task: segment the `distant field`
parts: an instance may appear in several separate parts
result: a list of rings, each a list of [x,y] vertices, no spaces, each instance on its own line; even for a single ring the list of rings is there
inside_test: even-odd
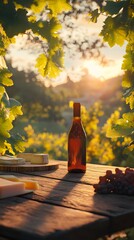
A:
[[[29,125],[31,125],[33,128],[36,134],[37,133],[41,132],[56,133],[62,133],[67,131],[66,125],[65,127],[63,124],[52,121],[37,121],[39,122],[31,121],[19,122],[21,121],[17,122],[16,121],[15,128],[15,132],[17,132],[23,135],[25,135],[25,133],[24,128]]]

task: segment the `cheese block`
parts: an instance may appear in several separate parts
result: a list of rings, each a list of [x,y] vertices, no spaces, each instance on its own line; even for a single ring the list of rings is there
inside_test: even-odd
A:
[[[31,180],[19,180],[23,182],[24,182],[25,186],[25,189],[30,190],[38,190],[39,189],[39,185],[37,181]]]
[[[37,181],[31,180],[24,180],[20,178],[20,179],[17,177],[13,175],[1,175],[0,178],[1,178],[14,182],[23,182],[25,187],[25,189],[30,190],[35,190],[39,189],[39,185]]]
[[[0,156],[0,165],[20,165],[25,164],[25,159],[21,158],[11,157],[4,156]]]
[[[5,198],[19,195],[24,194],[30,192],[29,190],[25,190],[25,186],[23,182],[14,182],[0,178],[0,199],[3,198]]]
[[[23,158],[27,161],[28,161],[32,164],[48,164],[49,160],[48,158],[48,154],[44,154],[42,153],[38,154],[32,153],[20,153],[16,156]]]

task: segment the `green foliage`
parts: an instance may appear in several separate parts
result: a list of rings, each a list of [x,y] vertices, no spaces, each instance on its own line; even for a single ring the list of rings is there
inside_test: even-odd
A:
[[[100,35],[103,36],[104,41],[107,42],[108,42],[109,46],[112,47],[116,44],[120,45],[121,47],[124,44],[126,33],[123,27],[119,25],[120,21],[121,21],[117,16],[115,17],[108,16],[105,21],[104,24],[106,25],[104,25]]]
[[[0,67],[0,154],[5,154],[6,150],[13,155],[17,151],[24,151],[22,139],[17,133],[16,137],[10,133],[13,127],[13,122],[17,116],[22,114],[21,106],[19,102],[13,99],[8,97],[6,87],[13,85],[13,81],[11,79],[12,75],[7,68],[3,57],[6,53],[10,44],[16,42],[14,37],[21,33],[21,34],[25,34],[27,31],[31,31],[40,38],[42,42],[46,42],[47,46],[47,50],[41,54],[37,60],[36,66],[41,74],[49,78],[56,77],[60,72],[63,65],[63,56],[62,43],[58,33],[61,27],[61,24],[58,19],[58,14],[64,11],[72,9],[70,5],[66,0],[59,1],[49,0],[45,1],[29,0],[17,0],[7,1],[1,0],[0,3],[0,54],[1,58]],[[45,18],[42,17],[43,12],[45,14]]]
[[[128,137],[125,137],[124,140],[122,138],[116,139],[106,138],[106,132],[110,122],[114,123],[113,122],[118,120],[120,116],[119,110],[116,110],[107,121],[104,126],[99,125],[102,117],[103,119],[104,113],[102,110],[102,106],[100,102],[97,102],[87,110],[83,105],[82,110],[82,119],[83,125],[86,131],[87,137],[87,162],[113,165],[134,167],[133,155],[134,151],[132,146],[127,147],[132,138]],[[27,152],[45,152],[49,153],[51,159],[67,160],[67,140],[68,136],[67,132],[58,134],[59,133],[49,133],[44,130],[39,132],[35,131],[35,128],[31,126],[33,125],[29,125],[24,128],[26,133],[26,139],[25,146]],[[130,116],[124,116],[127,120]]]
[[[65,160],[66,160],[67,156],[67,133],[59,134],[54,134],[43,132],[45,133],[35,133],[35,132],[31,125],[30,125],[26,127],[25,128],[26,134],[27,134],[25,146],[27,151],[34,152],[44,152],[48,153],[50,158]],[[36,137],[36,142],[35,140]]]
[[[7,68],[2,68],[4,69],[0,69],[0,84],[7,86],[12,86],[13,84],[13,82],[10,78],[12,75]]]
[[[70,11],[71,7],[69,1],[63,0],[39,0],[20,0],[4,1],[0,0],[0,55],[4,57],[10,44],[16,41],[14,37],[21,33],[31,32],[41,41],[42,45],[45,43],[47,47],[42,49],[42,52],[37,59],[36,66],[41,75],[51,79],[58,76],[63,67],[63,55],[62,40],[60,39],[59,32],[62,26],[57,16],[64,11]],[[109,45],[111,47],[117,44],[121,46],[127,41],[126,53],[123,60],[122,69],[126,72],[122,82],[122,85],[124,89],[124,97],[127,103],[130,107],[130,111],[122,116],[122,118],[118,118],[116,124],[111,122],[111,126],[109,130],[108,136],[116,137],[128,135],[133,142],[133,137],[134,117],[133,113],[134,105],[134,86],[133,82],[134,70],[134,29],[133,0],[129,0],[125,1],[106,1],[104,5],[99,4],[97,9],[91,12],[90,13],[90,17],[93,22],[96,22],[100,14],[105,14],[106,18],[102,30],[100,34]],[[12,85],[11,74],[5,66],[0,64],[0,153],[4,154],[7,151],[14,154],[16,150],[23,151],[23,148],[21,144],[21,138],[16,135],[16,139],[11,133],[13,126],[13,122],[17,116],[22,114],[21,105],[16,101],[8,97],[6,88]],[[87,113],[85,115],[91,124],[88,124],[85,118],[89,141],[92,147],[88,147],[89,154],[93,147],[97,141],[97,146],[101,153],[102,159],[105,159],[106,149],[110,149],[111,143],[106,139],[102,142],[101,138],[98,135],[99,124],[98,117],[96,110],[91,118]],[[110,159],[113,159],[112,152],[107,154],[112,156]],[[53,105],[49,110],[52,114]],[[102,153],[102,146],[104,146],[104,150]],[[59,144],[58,140],[55,141]],[[94,152],[95,155],[96,148]],[[57,152],[57,157],[59,156]]]
[[[111,48],[116,44],[122,46],[126,40],[127,44],[126,51],[122,65],[122,69],[126,71],[125,72],[122,82],[122,85],[124,89],[124,93],[123,95],[126,101],[126,104],[129,104],[130,109],[129,113],[123,115],[123,117],[113,124],[109,129],[107,135],[110,137],[131,136],[133,140],[134,118],[133,112],[134,106],[134,52],[134,19],[133,10],[134,4],[133,0],[129,0],[125,1],[119,0],[121,1],[106,1],[105,5],[100,7],[96,11],[96,16],[99,16],[101,14],[105,14],[106,16],[102,30],[100,34],[103,37],[104,41],[108,43]],[[93,20],[95,10],[92,14],[91,20]]]

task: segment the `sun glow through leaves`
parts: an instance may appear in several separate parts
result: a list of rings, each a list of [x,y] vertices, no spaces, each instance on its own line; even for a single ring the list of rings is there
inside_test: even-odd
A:
[[[94,60],[89,61],[85,60],[83,63],[83,67],[88,69],[89,74],[96,78],[98,78],[102,81],[107,80],[109,78],[116,77],[114,76],[120,75],[122,74],[121,65],[121,61],[116,61],[114,64],[113,62],[111,67],[111,64],[107,65],[108,66],[103,66],[96,61]],[[113,69],[113,64],[114,66],[114,72]],[[120,68],[120,72],[119,70]]]

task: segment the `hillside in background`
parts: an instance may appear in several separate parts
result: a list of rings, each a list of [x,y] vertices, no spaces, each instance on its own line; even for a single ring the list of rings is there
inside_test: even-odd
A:
[[[101,81],[98,79],[94,78],[91,76],[85,71],[86,74],[82,78],[80,81],[75,82],[69,78],[68,78],[66,83],[61,84],[55,87],[55,91],[58,95],[62,92],[66,96],[67,100],[78,101],[79,101],[85,106],[88,108],[96,101],[101,100],[102,102],[106,102],[106,104],[114,104],[116,105],[119,100],[119,96],[121,95],[121,91],[122,87],[121,86],[121,82],[122,76],[119,76],[105,81]]]
[[[102,121],[101,119],[102,124],[106,121],[113,111],[123,104],[121,100],[121,76],[101,82],[99,79],[96,79],[89,75],[87,69],[84,70],[85,73],[81,80],[76,82],[72,79],[68,78],[66,82],[55,87],[46,87],[43,82],[40,82],[38,76],[32,72],[25,73],[24,71],[17,71],[17,69],[10,69],[13,73],[14,86],[8,89],[8,93],[10,97],[18,99],[22,103],[23,107],[23,116],[19,118],[16,123],[17,127],[22,129],[30,123],[38,133],[44,131],[56,133],[65,132],[68,128],[70,124],[72,117],[72,109],[69,108],[69,101],[78,101],[88,109],[97,101],[101,101],[104,114]]]

